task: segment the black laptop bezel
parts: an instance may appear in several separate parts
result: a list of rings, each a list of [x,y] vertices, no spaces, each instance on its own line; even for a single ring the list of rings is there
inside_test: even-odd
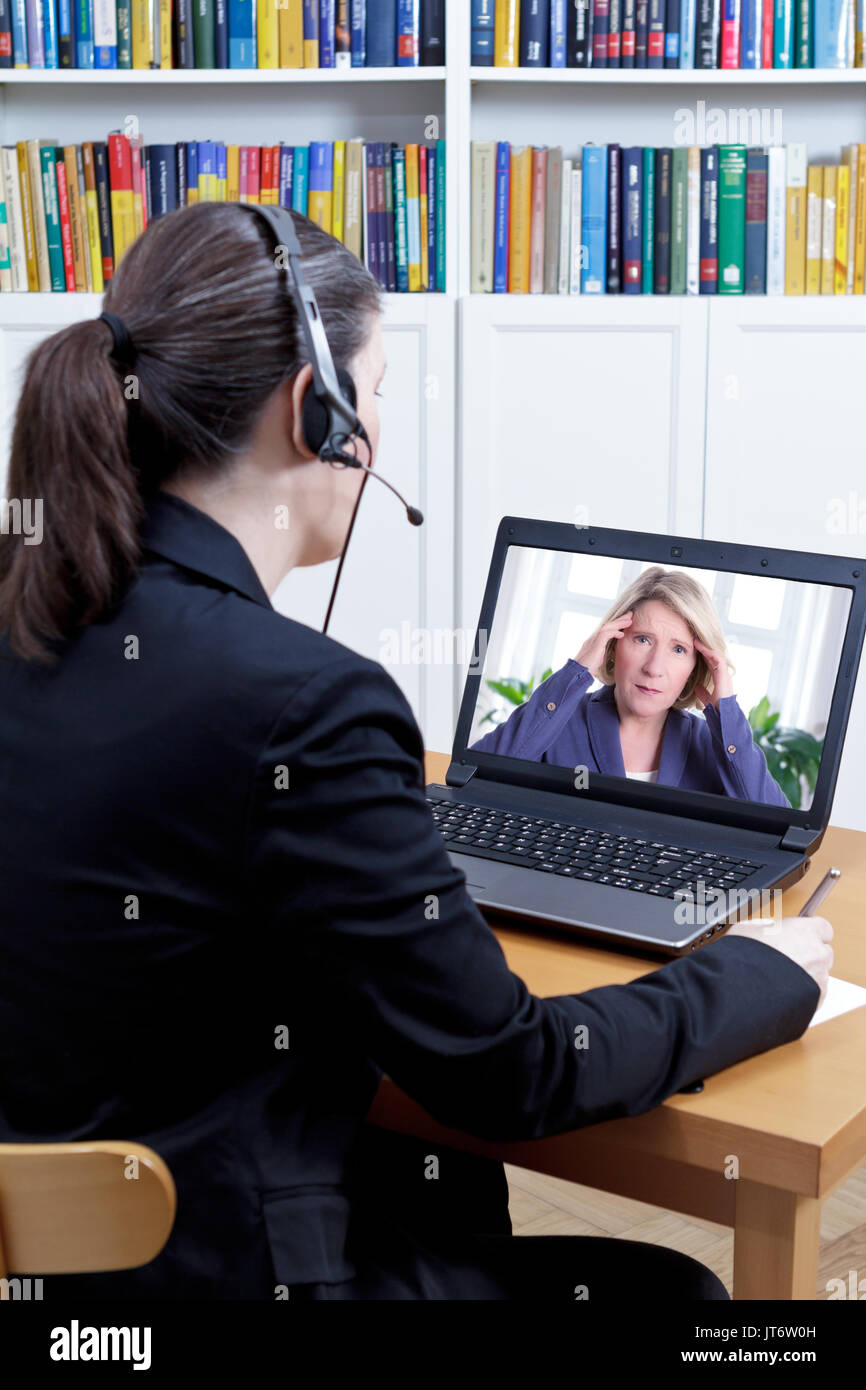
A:
[[[466,678],[447,778],[448,785],[464,785],[471,776],[582,798],[704,820],[723,820],[726,825],[784,836],[793,827],[800,827],[804,851],[815,837],[810,832],[824,833],[829,819],[866,628],[866,559],[821,554],[591,526],[577,527],[570,524],[507,516],[499,525],[476,633],[473,660]],[[630,780],[589,772],[585,789],[575,789],[573,769],[478,751],[467,746],[483,670],[481,633],[490,633],[508,551],[511,546],[534,548],[702,568],[830,585],[851,591],[851,603],[824,741],[824,749],[811,807],[806,811],[758,804],[716,794]]]

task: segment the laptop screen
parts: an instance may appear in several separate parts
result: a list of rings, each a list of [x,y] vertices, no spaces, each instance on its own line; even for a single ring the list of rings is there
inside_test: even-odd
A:
[[[851,589],[804,581],[509,544],[492,623],[477,653],[481,677],[467,746],[471,750],[572,769],[575,779],[593,773],[737,798],[742,801],[807,811],[812,805],[851,604]]]

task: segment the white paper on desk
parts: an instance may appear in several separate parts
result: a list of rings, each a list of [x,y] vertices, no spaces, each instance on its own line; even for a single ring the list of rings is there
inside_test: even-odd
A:
[[[846,1012],[866,1004],[866,989],[840,979],[829,977],[827,994],[808,1026],[814,1026]]]

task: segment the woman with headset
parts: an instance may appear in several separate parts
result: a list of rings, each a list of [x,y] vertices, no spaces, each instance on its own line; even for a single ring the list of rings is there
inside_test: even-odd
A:
[[[667,1249],[609,1239],[511,1237],[502,1167],[364,1126],[383,1071],[444,1124],[499,1141],[538,1137],[649,1109],[691,1081],[802,1035],[827,984],[832,930],[823,918],[787,922],[770,938],[754,923],[629,985],[540,1000],[511,971],[438,836],[424,794],[422,737],[404,697],[380,665],[274,610],[269,598],[290,569],[340,556],[366,472],[323,464],[331,402],[310,323],[320,315],[356,429],[339,437],[340,452],[374,463],[379,433],[376,400],[384,369],[378,285],[349,251],[297,213],[292,215],[315,308],[303,311],[268,222],[238,205],[203,203],[153,221],[126,253],[105,295],[105,317],[73,324],[44,339],[29,356],[15,421],[7,495],[43,503],[42,542],[0,527],[0,959],[0,1143],[124,1138],[150,1144],[168,1163],[178,1190],[177,1221],[162,1254],[138,1271],[47,1278],[46,1297],[273,1298],[565,1298],[620,1299],[624,1276],[663,1298],[725,1299],[724,1285],[704,1267]],[[590,1049],[574,1047],[579,1026],[589,1026]]]

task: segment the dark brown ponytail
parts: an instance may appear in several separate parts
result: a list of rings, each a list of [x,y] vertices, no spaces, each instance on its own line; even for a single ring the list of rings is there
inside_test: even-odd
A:
[[[143,518],[142,491],[189,471],[220,471],[248,446],[259,414],[275,388],[304,365],[306,353],[283,272],[275,266],[267,227],[233,204],[201,202],[152,222],[126,253],[104,297],[104,308],[121,317],[137,350],[131,366],[120,366],[112,357],[113,337],[107,322],[93,318],[68,326],[39,344],[30,355],[15,418],[6,491],[10,500],[41,506],[41,538],[38,544],[0,516],[0,627],[16,656],[49,660],[77,630],[101,617],[120,599],[136,573],[140,553],[139,530]],[[348,367],[370,332],[372,316],[381,309],[381,287],[350,251],[302,215],[292,213],[304,256],[305,275],[315,291],[336,365]]]

